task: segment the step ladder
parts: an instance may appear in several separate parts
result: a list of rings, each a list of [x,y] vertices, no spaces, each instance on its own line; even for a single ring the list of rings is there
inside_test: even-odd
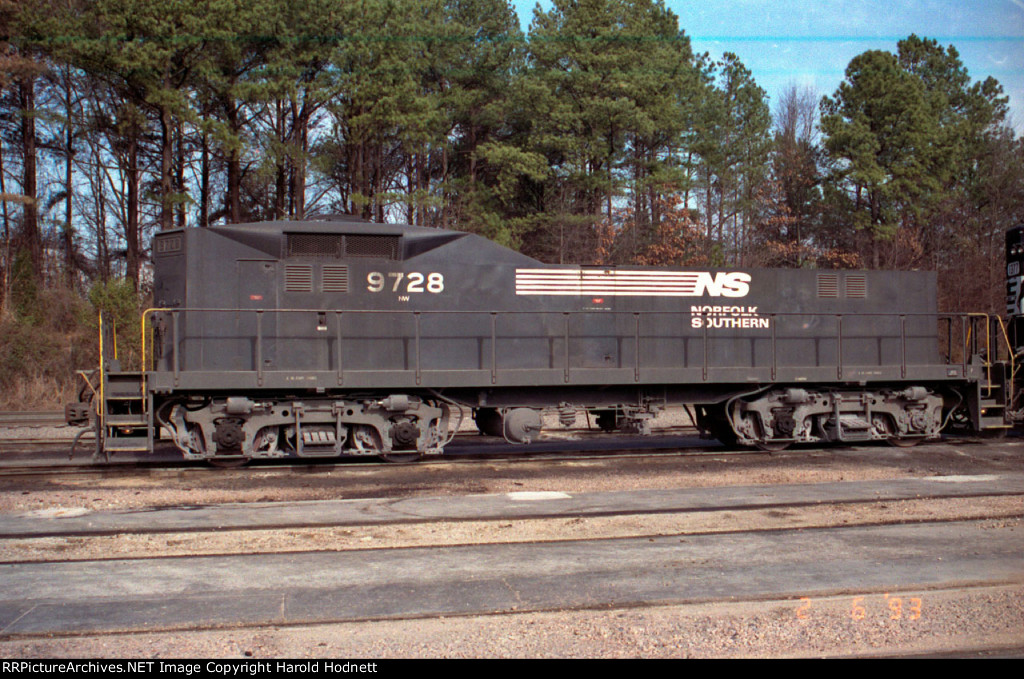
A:
[[[1008,422],[1007,413],[1009,395],[1008,365],[1002,361],[986,362],[984,374],[986,379],[978,384],[978,410],[975,420],[980,431],[995,433],[1011,429],[1012,425]]]
[[[101,406],[99,416],[96,457],[103,454],[109,462],[109,454],[117,452],[153,452],[154,431],[151,400],[145,398],[142,373],[137,371],[108,371],[103,376]]]
[[[99,386],[93,391],[98,398],[96,430],[96,447],[93,457],[96,461],[101,455],[109,462],[111,452],[152,452],[155,435],[153,422],[152,401],[146,397],[144,375],[142,371],[123,371],[117,352],[117,337],[113,323],[106,323],[101,312],[99,320],[100,356]]]

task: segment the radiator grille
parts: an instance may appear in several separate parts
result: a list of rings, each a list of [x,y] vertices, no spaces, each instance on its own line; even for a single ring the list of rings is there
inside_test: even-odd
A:
[[[285,290],[288,292],[313,292],[313,270],[311,265],[287,265],[285,268]]]
[[[287,234],[286,252],[288,257],[320,258],[367,257],[395,260],[399,259],[400,247],[400,236],[387,235],[296,234]]]
[[[324,258],[328,257],[337,258],[342,256],[343,237],[338,234],[287,234],[287,252],[289,257],[317,257]]]
[[[398,259],[399,236],[360,235],[350,235],[345,237],[345,255],[359,257],[374,257],[394,260]]]
[[[348,293],[348,266],[324,265],[322,272],[322,292],[333,292]]]
[[[862,274],[847,274],[845,282],[846,288],[846,298],[867,298],[867,285],[866,276]]]
[[[837,298],[839,294],[838,274],[818,274],[817,279],[817,293],[819,298]]]

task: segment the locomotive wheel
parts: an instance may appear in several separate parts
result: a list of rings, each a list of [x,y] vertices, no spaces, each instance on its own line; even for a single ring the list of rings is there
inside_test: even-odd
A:
[[[891,446],[903,448],[909,448],[918,445],[923,439],[919,437],[913,438],[907,438],[891,437],[886,440]]]
[[[729,422],[723,405],[697,406],[695,413],[698,427],[703,429],[725,446],[732,447],[737,445],[738,439],[735,432]]]
[[[239,468],[249,464],[250,459],[246,457],[215,457],[213,458],[207,458],[207,462],[212,466],[220,468]]]
[[[712,436],[725,446],[732,447],[738,445],[738,439],[735,433],[727,423],[722,422],[714,424],[711,429]]]
[[[902,437],[898,436],[896,424],[887,416],[877,416],[873,422],[876,433],[887,434],[886,442],[893,447],[907,448],[915,446],[923,439],[920,437]]]
[[[281,436],[277,426],[272,427],[265,427],[258,431],[254,438],[253,447],[254,451],[266,454],[272,454],[277,453]]]
[[[791,442],[787,441],[760,441],[755,443],[755,447],[763,451],[770,452],[780,452],[786,449],[790,446]]]
[[[386,461],[396,463],[409,463],[416,462],[424,456],[419,453],[388,453],[386,454],[382,454],[378,457]]]
[[[601,410],[597,411],[593,411],[597,414],[596,423],[602,432],[609,433],[613,432],[619,427],[619,419],[616,410]]]
[[[501,414],[495,408],[479,408],[474,411],[474,420],[481,435],[492,436],[502,436],[503,423]]]
[[[960,433],[968,433],[973,431],[973,427],[969,413],[965,407],[957,407],[949,416],[950,423],[948,428],[952,431]]]

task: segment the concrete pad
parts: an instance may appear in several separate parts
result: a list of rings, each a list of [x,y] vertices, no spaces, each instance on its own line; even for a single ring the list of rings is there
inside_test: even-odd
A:
[[[411,523],[436,520],[472,520],[591,516],[652,512],[687,512],[736,509],[768,508],[796,503],[811,505],[832,502],[892,501],[939,495],[955,497],[1024,493],[1024,474],[983,475],[971,476],[933,476],[909,479],[778,485],[734,486],[580,493],[552,492],[408,498],[396,500],[383,498],[273,503],[248,503],[91,512],[78,507],[0,515],[0,538],[116,534],[122,533],[366,525],[388,523]]]
[[[661,604],[719,600],[801,597],[853,592],[895,592],[961,584],[1024,582],[1024,531],[1012,523],[962,522],[543,543],[381,550],[0,565],[0,636],[248,624],[282,624],[534,610]]]

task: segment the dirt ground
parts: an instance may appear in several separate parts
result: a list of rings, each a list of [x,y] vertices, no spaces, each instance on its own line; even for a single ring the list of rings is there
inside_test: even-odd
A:
[[[253,658],[287,657],[404,658],[576,658],[811,657],[932,653],[954,650],[1024,648],[1024,586],[1010,582],[1003,586],[899,593],[857,592],[817,599],[702,603],[634,609],[530,612],[504,611],[492,615],[418,620],[381,620],[304,627],[185,631],[0,641],[0,657]],[[79,513],[150,507],[374,497],[436,496],[531,491],[565,492],[827,482],[941,475],[1021,472],[1024,444],[1013,440],[994,444],[967,441],[924,446],[909,450],[880,447],[771,455],[642,456],[638,458],[451,462],[395,466],[360,465],[302,470],[261,469],[159,472],[147,475],[0,481],[0,514]],[[0,561],[157,557],[186,554],[419,547],[433,545],[616,537],[765,529],[957,518],[986,518],[993,524],[1022,531],[1020,497],[978,499],[918,500],[794,509],[504,521],[473,521],[430,524],[176,534],[0,541]]]

